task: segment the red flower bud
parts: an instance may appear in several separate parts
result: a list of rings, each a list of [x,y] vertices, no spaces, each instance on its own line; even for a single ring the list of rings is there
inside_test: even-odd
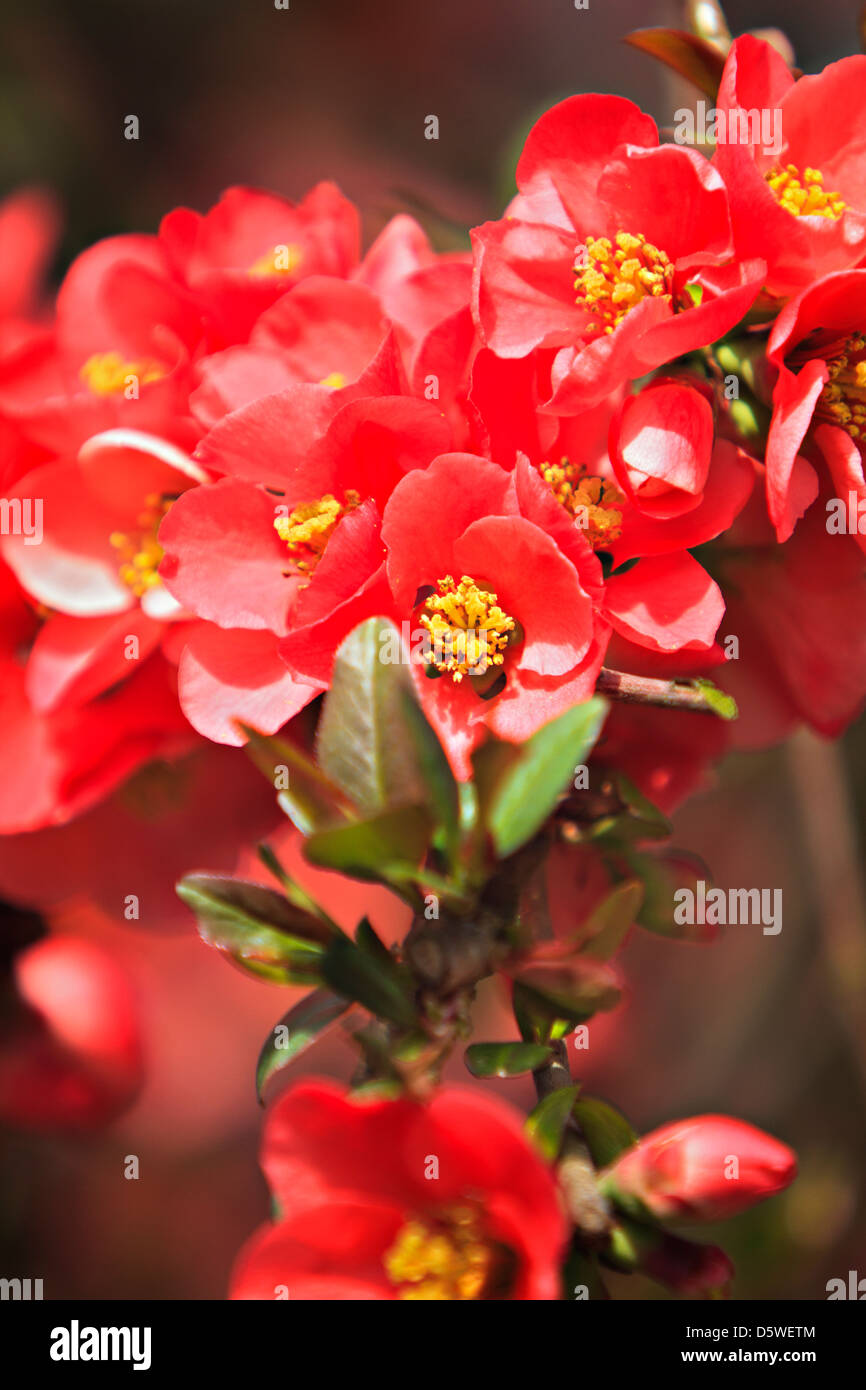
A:
[[[648,1134],[606,1171],[601,1181],[602,1189],[612,1200],[635,1214],[648,1214],[660,1220],[713,1221],[731,1216],[786,1188],[796,1175],[796,1157],[790,1149],[758,1129],[728,1116],[706,1115],[668,1124]]]

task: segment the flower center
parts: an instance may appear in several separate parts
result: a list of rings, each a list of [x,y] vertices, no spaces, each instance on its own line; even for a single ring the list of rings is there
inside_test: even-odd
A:
[[[853,440],[858,440],[866,431],[866,336],[857,334],[847,338],[835,355],[828,357],[827,362],[830,379],[822,390],[816,409],[825,419],[845,430]]]
[[[481,676],[491,667],[503,665],[504,652],[516,627],[515,620],[498,607],[496,594],[483,589],[469,576],[463,576],[458,586],[450,574],[437,582],[439,593],[430,595],[425,602],[426,612],[420,616],[420,622],[430,634],[431,644],[430,663],[437,671],[450,673],[454,682],[459,684],[466,675]]]
[[[428,1300],[479,1300],[491,1295],[493,1284],[503,1272],[503,1256],[508,1253],[485,1238],[480,1219],[473,1207],[455,1207],[444,1212],[441,1220],[431,1223],[417,1219],[408,1219],[382,1260],[388,1279],[398,1290],[398,1299],[415,1301]]]
[[[110,544],[118,553],[118,575],[139,599],[149,590],[161,583],[158,569],[164,553],[157,539],[157,533],[162,520],[175,500],[175,496],[166,494],[151,494],[146,498],[145,509],[136,519],[140,530],[134,533],[113,532],[110,537]]]
[[[289,276],[295,273],[303,260],[303,253],[298,245],[277,245],[270,249],[256,260],[249,268],[248,273],[251,277],[284,276]]]
[[[320,559],[333,533],[343,516],[360,505],[360,494],[350,489],[345,494],[344,503],[340,502],[330,493],[315,501],[296,506],[288,516],[278,516],[273,523],[280,538],[285,542],[296,568],[303,573],[312,573]]]
[[[796,165],[789,164],[783,169],[777,166],[766,172],[765,177],[778,204],[794,216],[819,216],[836,220],[842,215],[847,205],[841,198],[838,192],[826,192],[823,186],[823,175],[820,170],[807,167],[802,174]]]
[[[167,373],[167,369],[155,360],[126,361],[115,351],[92,355],[80,369],[79,376],[95,395],[119,394],[131,385],[134,378],[136,385],[143,385],[163,378]]]
[[[564,456],[558,465],[544,461],[537,465],[539,474],[548,485],[557,501],[566,509],[585,533],[590,545],[594,548],[615,542],[620,536],[622,529],[622,514],[619,509],[625,502],[624,496],[615,485],[599,476],[588,473],[587,465],[573,465]]]
[[[587,331],[599,330],[610,334],[630,310],[647,297],[671,297],[674,271],[668,256],[640,235],[619,231],[613,243],[607,238],[587,238],[585,246],[580,248],[574,267],[575,277],[576,302],[598,317],[587,325]]]

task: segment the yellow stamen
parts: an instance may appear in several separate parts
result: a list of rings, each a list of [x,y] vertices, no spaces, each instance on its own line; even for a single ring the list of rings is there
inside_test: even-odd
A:
[[[845,430],[853,440],[858,440],[866,434],[866,335],[857,334],[846,339],[840,350],[826,361],[830,379],[824,387],[816,407],[816,414]]]
[[[101,395],[118,394],[134,383],[130,379],[135,377],[135,384],[139,386],[161,379],[167,374],[167,369],[161,364],[153,360],[126,361],[115,351],[92,355],[80,369],[79,375],[94,394]]]
[[[303,573],[311,573],[321,557],[333,533],[343,516],[360,505],[360,494],[350,489],[345,494],[345,500],[341,503],[330,493],[317,500],[296,506],[288,516],[280,516],[275,519],[274,526],[280,538],[285,542],[297,570]]]
[[[461,1208],[443,1213],[443,1219],[434,1226],[417,1219],[408,1220],[382,1260],[388,1279],[398,1290],[400,1300],[441,1300],[465,1301],[482,1299],[488,1291],[496,1254],[495,1248],[484,1238],[479,1218],[473,1210]]]
[[[482,675],[492,666],[503,665],[504,651],[516,626],[515,621],[498,606],[496,594],[480,588],[470,576],[463,576],[458,586],[450,575],[438,581],[438,592],[425,600],[426,611],[419,619],[431,636],[430,664],[440,671],[450,673],[455,683],[460,683],[466,675],[475,676]]]
[[[646,241],[646,237],[619,231],[613,243],[607,238],[588,237],[574,266],[576,302],[598,317],[587,325],[587,331],[603,331],[610,335],[630,310],[647,297],[672,297],[673,267],[665,252]]]
[[[537,466],[540,475],[550,488],[557,500],[575,519],[578,524],[585,532],[590,545],[594,548],[612,543],[620,537],[622,529],[622,514],[619,509],[625,502],[624,496],[614,484],[599,476],[590,474],[585,465],[573,465],[564,456],[558,465],[544,461]]]
[[[764,176],[780,206],[794,216],[819,216],[835,220],[841,216],[847,206],[838,192],[827,192],[823,186],[823,175],[820,170],[808,167],[801,173],[797,165],[789,164],[783,168],[773,167]]]
[[[153,494],[146,498],[146,508],[136,520],[140,530],[132,534],[117,532],[110,534],[110,543],[118,552],[118,575],[139,599],[149,590],[162,582],[158,570],[164,552],[157,539],[159,525],[175,500],[174,496]]]
[[[298,245],[278,245],[270,249],[255,261],[249,268],[248,274],[253,277],[280,276],[289,276],[295,273],[303,260],[303,253]]]
[[[342,389],[346,384],[346,379],[343,373],[336,371],[331,373],[318,383],[335,389]]]

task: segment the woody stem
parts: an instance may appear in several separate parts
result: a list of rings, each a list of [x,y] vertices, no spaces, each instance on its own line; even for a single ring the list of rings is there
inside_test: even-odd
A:
[[[618,671],[608,668],[601,668],[596,683],[596,690],[623,702],[644,704],[662,707],[684,709],[701,713],[710,713],[714,712],[700,689],[674,681],[639,676]]]

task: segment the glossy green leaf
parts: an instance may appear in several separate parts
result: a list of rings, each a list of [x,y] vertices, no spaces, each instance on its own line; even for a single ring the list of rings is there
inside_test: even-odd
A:
[[[454,858],[460,835],[460,806],[458,786],[445,753],[439,740],[412,691],[405,689],[400,692],[400,707],[418,762],[425,800],[445,834],[445,843],[449,858]]]
[[[622,1152],[636,1143],[638,1137],[624,1116],[607,1102],[594,1097],[582,1097],[575,1102],[574,1113],[596,1167],[606,1167]]]
[[[464,1059],[469,1072],[478,1078],[497,1077],[505,1078],[522,1075],[539,1067],[549,1060],[552,1054],[551,1049],[544,1045],[521,1042],[473,1044],[466,1049]]]
[[[398,630],[388,619],[372,617],[355,628],[338,648],[329,692],[325,698],[316,739],[317,760],[323,772],[368,816],[396,805],[423,805],[428,798],[416,743],[418,727],[411,731],[406,718],[405,694],[412,692],[409,668],[402,656]]]
[[[572,1024],[583,1022],[597,1012],[614,1008],[620,997],[619,980],[608,965],[581,955],[565,961],[537,961],[523,967],[515,976],[515,989],[519,989],[521,1006],[552,1024],[560,1020]]]
[[[312,863],[367,881],[389,882],[389,868],[395,868],[394,881],[403,882],[420,863],[429,844],[432,826],[429,812],[418,806],[386,811],[369,819],[313,834],[303,843],[304,854]]]
[[[199,933],[206,942],[229,955],[237,964],[262,977],[281,983],[318,983],[318,961],[332,935],[328,925],[319,918],[301,910],[289,903],[284,896],[262,885],[220,876],[188,875],[177,886],[178,894],[197,916]]]
[[[574,1085],[554,1090],[537,1104],[528,1117],[526,1123],[526,1129],[530,1138],[546,1159],[551,1163],[555,1160],[561,1147],[565,1130],[580,1092],[580,1085]]]
[[[264,735],[241,723],[241,728],[247,737],[247,752],[255,764],[278,791],[278,802],[293,824],[305,835],[319,829],[346,821],[353,813],[351,804],[339,787],[299,749],[283,738]]]
[[[635,922],[643,897],[643,884],[637,880],[630,880],[620,884],[597,906],[581,930],[581,956],[603,961],[608,960],[621,946],[628,931]]]
[[[492,789],[488,804],[487,821],[498,855],[505,858],[534,836],[553,810],[562,792],[572,779],[575,767],[586,760],[599,734],[608,708],[606,700],[596,696],[582,704],[573,707],[538,730],[523,746],[517,759],[505,767]]]
[[[331,989],[349,999],[359,1002],[374,1015],[402,1026],[411,1027],[417,1022],[417,1012],[413,997],[414,989],[412,979],[408,972],[389,956],[389,961],[373,955],[347,938],[336,938],[325,953],[321,963],[322,976]]]
[[[638,925],[658,935],[683,941],[703,941],[710,935],[705,924],[682,924],[677,922],[674,915],[677,904],[675,894],[679,888],[687,887],[694,891],[699,878],[710,886],[713,878],[708,867],[700,857],[690,852],[676,849],[667,849],[662,852],[645,853],[629,852],[627,856],[631,874],[642,882],[644,890],[643,901],[637,916]]]
[[[352,1006],[345,997],[318,988],[293,1006],[271,1030],[260,1052],[256,1070],[257,1094],[261,1102],[267,1082],[296,1059]]]

